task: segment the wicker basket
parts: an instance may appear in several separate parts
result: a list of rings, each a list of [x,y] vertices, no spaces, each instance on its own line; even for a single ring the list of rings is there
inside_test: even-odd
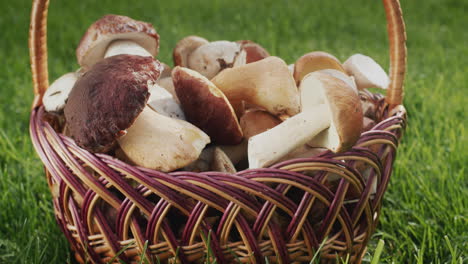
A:
[[[350,257],[352,263],[359,263],[366,250],[366,246],[377,225],[383,196],[388,184],[399,140],[406,121],[405,110],[402,105],[404,76],[406,62],[405,29],[398,0],[383,0],[387,17],[391,67],[390,74],[391,84],[385,97],[369,93],[367,99],[379,104],[376,114],[381,120],[374,128],[362,134],[355,146],[347,152],[335,154],[328,152],[315,157],[291,160],[277,164],[269,168],[242,171],[234,175],[215,172],[194,173],[190,172],[163,173],[129,165],[105,154],[92,154],[79,147],[70,139],[58,133],[45,121],[41,98],[48,85],[46,34],[48,0],[35,0],[33,3],[29,43],[35,96],[30,123],[30,132],[34,146],[44,165],[49,186],[53,196],[56,220],[69,242],[79,262],[103,263],[120,259],[126,263],[136,262],[144,257],[151,262],[191,263],[217,259],[217,263],[309,263],[321,244],[321,262],[335,262],[337,257]],[[331,176],[339,180],[330,181]]]

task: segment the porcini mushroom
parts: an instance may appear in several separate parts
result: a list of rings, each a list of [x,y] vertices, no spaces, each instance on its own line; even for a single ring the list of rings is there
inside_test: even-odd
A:
[[[127,129],[127,134],[119,138],[118,141],[120,147],[128,159],[137,165],[147,168],[167,172],[181,168],[189,164],[198,158],[203,149],[210,141],[209,137],[199,129],[186,121],[170,118],[157,113],[148,107],[145,107],[132,126]]]
[[[151,24],[144,22],[135,20],[127,16],[113,15],[106,15],[95,22],[90,26],[82,38],[76,51],[77,61],[83,68],[88,69],[97,62],[104,58],[109,46],[113,41],[113,50],[125,49],[130,51],[134,54],[140,55],[148,53],[153,56],[157,55],[159,47],[159,36]],[[122,41],[115,42],[117,39]]]
[[[244,113],[240,119],[240,125],[244,134],[244,138],[248,139],[254,136],[274,127],[281,123],[281,120],[267,112],[259,109],[250,109]]]
[[[317,71],[320,72],[328,74],[341,80],[348,84],[348,85],[354,89],[356,93],[358,93],[358,89],[355,82],[354,77],[348,75],[340,71],[332,69],[323,69],[325,70],[321,70]]]
[[[334,69],[342,72],[346,72],[342,66],[341,63],[337,58],[330,54],[322,51],[315,51],[306,54],[301,57],[295,62],[294,71],[294,78],[298,84],[299,84],[304,77],[308,74],[315,71],[326,69]]]
[[[228,41],[214,41],[200,46],[188,56],[188,68],[195,70],[207,78],[210,79],[226,68],[232,68],[234,65],[239,66],[245,63],[245,52],[241,48],[241,44]],[[242,60],[242,62],[235,62],[238,60]]]
[[[64,108],[70,93],[79,76],[78,72],[72,72],[63,75],[53,82],[48,88],[45,92],[43,98],[43,104],[46,111],[51,112],[62,112]]]
[[[176,92],[183,109],[186,115],[187,120],[203,130],[209,135],[214,143],[221,144],[238,144],[242,139],[242,132],[238,122],[237,117],[233,109],[225,95],[211,82],[205,77],[196,71],[177,66],[172,70],[172,75]]]
[[[259,168],[269,166],[291,152],[306,144],[315,147],[323,147],[338,152],[347,150],[355,143],[361,133],[363,116],[358,96],[348,84],[334,77],[323,73],[316,72],[308,74],[302,81],[300,88],[302,104],[302,112],[286,120],[274,128],[250,138],[248,148],[249,168]]]
[[[261,60],[265,58],[270,56],[270,55],[267,50],[258,44],[249,40],[241,40],[236,42],[242,44],[241,48],[246,51],[246,63],[250,63]]]
[[[173,55],[174,65],[177,66],[188,67],[188,58],[191,53],[199,47],[201,46],[209,43],[209,41],[205,39],[198,36],[189,36],[180,40],[176,45],[176,46],[173,51]]]
[[[147,105],[160,114],[173,118],[185,120],[185,115],[180,106],[169,91],[156,84],[150,88],[149,93],[150,91],[150,95]]]
[[[354,54],[346,60],[343,64],[344,68],[348,74],[354,76],[357,86],[360,90],[362,89],[371,88],[375,87],[383,89],[387,89],[390,82],[390,80],[387,74],[378,63],[374,61],[371,57],[361,54]]]
[[[234,68],[226,69],[221,72],[211,80],[226,96],[233,105],[238,105],[241,100],[262,107],[272,114],[278,116],[283,115],[287,115],[291,116],[297,114],[300,110],[299,94],[294,80],[288,69],[286,63],[278,57],[271,56],[262,60]],[[243,112],[237,110],[235,112]]]
[[[135,119],[145,106],[149,96],[148,86],[155,82],[159,76],[161,69],[159,62],[150,57],[144,57],[132,55],[117,55],[102,60],[89,69],[75,84],[70,94],[64,111],[69,133],[78,145],[92,152],[105,152],[112,148],[117,138],[125,134],[127,128],[131,126]]]
[[[236,169],[229,157],[223,151],[223,150],[218,147],[217,146],[214,150],[212,163],[210,168],[212,171],[216,171],[228,173],[236,173]]]

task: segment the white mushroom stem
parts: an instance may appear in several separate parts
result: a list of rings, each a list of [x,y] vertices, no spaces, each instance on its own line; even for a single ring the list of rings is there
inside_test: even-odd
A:
[[[135,55],[147,57],[148,56],[153,56],[146,49],[136,43],[136,42],[128,40],[116,40],[111,43],[108,47],[105,54],[105,58],[112,56],[123,54]]]
[[[179,104],[180,104],[180,102],[175,91],[175,89],[173,81],[171,76],[167,77],[165,77],[161,78],[156,81],[156,84],[162,87],[172,95],[175,101]]]
[[[72,72],[63,75],[52,83],[49,87],[44,94],[43,99],[43,103],[46,111],[51,112],[61,112],[64,108],[69,95],[72,89],[78,78],[79,74],[76,72]]]
[[[127,131],[127,134],[118,139],[119,144],[122,150],[131,162],[139,166],[166,172],[172,171],[186,166],[197,159],[205,146],[210,142],[209,137],[201,130],[186,121],[171,118],[161,115],[147,107],[145,107],[133,124]]]
[[[331,123],[331,116],[328,107],[324,104],[320,104],[315,106],[307,108],[302,112],[288,119],[274,128],[250,138],[248,145],[249,168],[260,168],[268,166],[274,163],[294,150],[304,145],[310,141],[321,132],[329,127]]]
[[[186,120],[184,113],[181,107],[178,103],[174,98],[170,92],[158,85],[153,85],[149,91],[150,92],[150,96],[147,103],[152,109],[161,114],[169,117],[184,120]]]

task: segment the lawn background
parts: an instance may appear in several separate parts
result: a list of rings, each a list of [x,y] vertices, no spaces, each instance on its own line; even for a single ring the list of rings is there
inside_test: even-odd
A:
[[[467,21],[468,1],[450,0],[427,0],[423,1],[402,1],[408,35],[408,68],[405,103],[409,116],[408,128],[399,149],[395,170],[384,200],[383,212],[378,229],[369,247],[366,263],[372,254],[379,239],[386,240],[381,262],[389,263],[466,263],[468,243],[468,196],[466,118],[468,75],[468,38]],[[291,63],[304,53],[315,50],[323,50],[331,53],[343,61],[349,56],[358,52],[371,56],[388,70],[388,57],[385,18],[381,1],[361,0],[340,0],[254,1],[250,0],[196,1],[187,0],[159,1],[76,0],[58,1],[52,0],[49,15],[49,71],[51,80],[78,68],[74,54],[77,43],[88,26],[102,15],[109,13],[122,14],[153,23],[161,37],[160,60],[172,64],[171,56],[172,48],[179,39],[190,34],[200,35],[210,40],[227,39],[231,40],[250,39],[262,44],[273,55],[279,56]],[[41,163],[32,148],[28,132],[29,110],[32,100],[32,87],[27,46],[27,38],[31,0],[1,1],[0,32],[0,195],[0,263],[62,263],[71,261],[68,245],[54,222],[52,206]]]

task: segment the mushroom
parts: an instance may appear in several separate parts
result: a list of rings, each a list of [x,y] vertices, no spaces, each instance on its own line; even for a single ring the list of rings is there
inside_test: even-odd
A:
[[[111,42],[106,51],[104,57],[105,58],[117,55],[123,54],[134,55],[143,56],[147,56],[152,57],[152,54],[150,53],[135,42],[134,41],[126,40],[116,40],[112,42]]]
[[[368,131],[372,129],[376,124],[376,122],[372,119],[364,116],[363,119],[363,127],[362,132]]]
[[[205,77],[196,71],[178,66],[173,69],[172,74],[176,93],[180,101],[188,121],[194,124],[208,134],[214,143],[231,145],[240,143],[242,139],[242,131],[240,127],[234,110],[226,97],[216,86]]]
[[[242,129],[245,138],[248,139],[252,137],[276,126],[281,123],[281,120],[267,112],[259,109],[252,109],[247,111],[246,111],[240,119],[240,125]]]
[[[289,71],[285,62],[281,59],[277,57],[272,56],[262,60],[238,67],[227,69],[221,72],[211,80],[215,86],[221,90],[233,105],[238,105],[242,101],[262,107],[275,116],[285,115],[291,116],[297,114],[300,110],[299,94],[293,78]],[[236,109],[237,113],[243,111]]]
[[[104,58],[110,44],[112,43],[112,47],[108,55],[115,52],[120,53],[124,50],[130,51],[134,54],[137,53],[137,55],[148,54],[155,56],[158,54],[159,44],[159,36],[151,24],[135,20],[126,16],[112,15],[106,15],[95,22],[90,26],[82,38],[76,51],[77,61],[83,68],[88,69],[97,62]]]
[[[354,76],[357,86],[360,90],[362,89],[375,87],[383,89],[387,89],[390,82],[390,80],[387,74],[378,63],[374,61],[371,57],[361,54],[354,54],[346,60],[343,64],[344,68],[348,74]]]
[[[304,55],[297,60],[294,67],[294,78],[298,85],[304,77],[308,74],[315,71],[326,69],[333,69],[346,73],[342,66],[340,62],[337,58],[330,54],[322,51],[314,51],[316,52],[311,52]]]
[[[270,56],[270,54],[263,47],[256,43],[249,40],[241,40],[236,42],[242,44],[241,48],[246,51],[246,63],[250,63],[261,60],[265,58]]]
[[[327,149],[325,148],[321,148],[311,147],[306,144],[305,144],[294,150],[279,160],[279,161],[283,161],[292,159],[303,158],[308,158],[317,156],[327,151]]]
[[[45,92],[43,98],[43,103],[44,107],[47,112],[55,112],[59,113],[63,111],[69,95],[71,91],[79,76],[78,72],[72,72],[63,75],[53,82],[48,88]]]
[[[163,77],[157,80],[156,84],[163,88],[172,95],[172,97],[175,101],[176,103],[180,105],[180,102],[176,93],[172,78],[171,76],[167,77]]]
[[[235,173],[236,171],[235,167],[230,159],[223,150],[216,146],[212,146],[204,149],[201,153],[197,160],[184,167],[184,170],[189,171],[197,172],[210,171],[215,171],[231,173]]]
[[[214,150],[212,163],[211,165],[211,169],[212,171],[216,171],[228,173],[235,173],[237,172],[235,167],[229,157],[223,151],[223,150],[218,147],[217,146]]]
[[[148,100],[148,106],[152,108],[155,111],[161,114],[169,117],[178,119],[185,120],[185,116],[183,111],[182,111],[181,107],[174,98],[170,92],[160,86],[156,84],[150,88],[149,93],[150,91],[150,96]]]
[[[117,138],[125,134],[127,129],[146,105],[149,95],[148,86],[155,82],[159,76],[161,69],[159,62],[150,57],[144,57],[132,55],[117,55],[102,60],[89,69],[75,84],[70,94],[64,111],[70,136],[75,140],[78,145],[92,152],[106,152],[112,148]]]
[[[326,73],[343,81],[355,90],[356,93],[358,93],[358,90],[355,82],[354,77],[346,75],[346,74],[340,71],[332,69],[325,69],[323,70],[319,70],[318,72]]]
[[[241,48],[241,44],[228,41],[216,41],[200,46],[188,55],[188,68],[192,69],[200,73],[207,78],[211,79],[224,69],[234,67],[234,65],[239,66],[245,64],[245,52]]]
[[[302,112],[286,120],[277,126],[253,137],[249,141],[248,152],[249,168],[259,168],[268,166],[279,160],[293,151],[306,144],[313,147],[321,147],[329,149],[334,152],[340,152],[349,149],[358,139],[362,129],[362,111],[358,96],[348,84],[334,77],[323,73],[316,72],[308,74],[302,81],[300,88],[302,104]]]
[[[167,172],[181,168],[189,164],[198,158],[203,149],[210,141],[209,137],[199,129],[186,121],[170,118],[157,113],[148,107],[145,107],[132,126],[127,129],[127,134],[118,139],[119,146],[125,154],[127,158],[135,164],[147,168]]]
[[[188,67],[188,58],[191,53],[199,47],[201,46],[209,43],[209,41],[203,38],[196,36],[189,36],[180,40],[176,45],[176,46],[173,51],[173,55],[174,65],[177,66]]]

